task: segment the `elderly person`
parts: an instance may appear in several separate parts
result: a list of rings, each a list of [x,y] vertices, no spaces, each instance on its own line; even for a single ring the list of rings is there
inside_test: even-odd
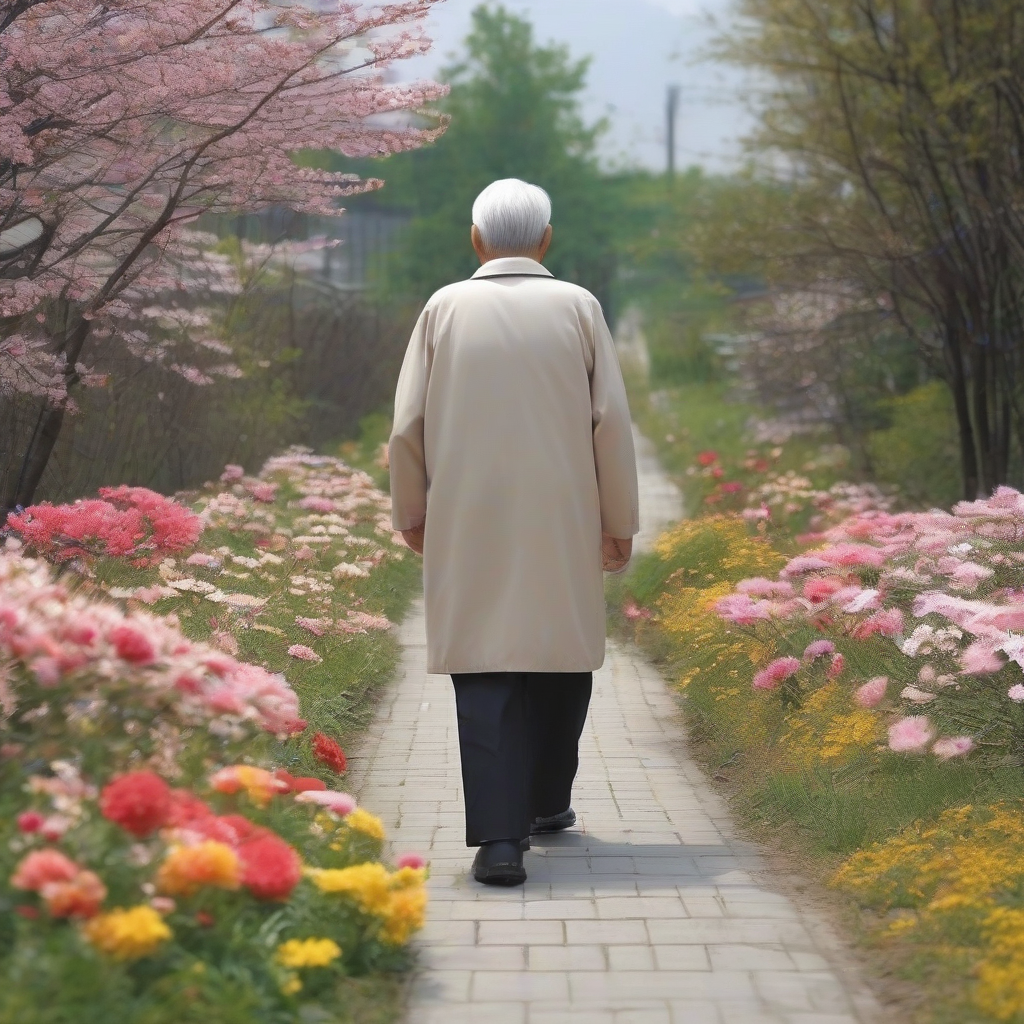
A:
[[[576,824],[570,794],[578,766],[578,747],[592,692],[592,672],[604,664],[606,628],[602,571],[622,572],[630,559],[633,535],[639,531],[637,475],[629,409],[614,344],[597,299],[581,287],[557,280],[541,265],[552,238],[550,199],[541,188],[510,178],[485,188],[473,205],[471,241],[482,265],[472,278],[442,288],[429,299],[414,329],[400,372],[389,451],[393,526],[423,558],[428,673],[450,673],[455,691],[465,803],[467,847],[477,847],[473,876],[484,884],[515,885],[526,880],[523,858],[531,834],[557,831]]]

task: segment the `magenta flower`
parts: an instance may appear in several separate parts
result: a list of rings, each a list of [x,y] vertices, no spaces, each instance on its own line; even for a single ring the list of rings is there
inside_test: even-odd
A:
[[[753,689],[764,689],[769,690],[777,688],[781,682],[795,674],[801,666],[801,662],[796,657],[783,657],[775,660],[755,675],[752,683]]]
[[[878,705],[884,697],[888,684],[888,678],[884,676],[872,678],[855,691],[854,698],[855,702],[864,708],[872,708]]]
[[[890,749],[897,752],[914,752],[922,750],[932,739],[935,734],[927,716],[920,715],[903,718],[890,727],[888,731],[888,744]]]
[[[803,656],[804,660],[811,661],[826,655],[831,655],[835,653],[835,645],[830,641],[822,639],[810,643],[805,649]]]
[[[716,602],[713,610],[724,620],[740,625],[753,625],[758,621],[770,618],[769,602],[765,601],[753,601],[746,593],[728,594]]]

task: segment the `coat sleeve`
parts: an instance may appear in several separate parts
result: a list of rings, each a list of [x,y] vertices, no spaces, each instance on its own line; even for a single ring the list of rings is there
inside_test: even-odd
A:
[[[432,352],[430,344],[430,306],[423,310],[416,324],[407,348],[397,383],[392,430],[388,444],[393,530],[409,530],[425,521],[428,485],[424,452],[424,415]]]
[[[630,415],[625,387],[613,340],[598,301],[591,296],[591,322],[594,358],[590,384],[592,409],[593,443],[603,532],[618,539],[628,539],[640,531],[637,470]]]

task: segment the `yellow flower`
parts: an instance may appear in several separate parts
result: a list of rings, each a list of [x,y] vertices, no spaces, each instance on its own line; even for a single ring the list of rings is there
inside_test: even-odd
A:
[[[403,945],[407,943],[412,933],[422,928],[424,924],[427,901],[427,892],[421,884],[396,890],[392,893],[386,907],[381,934],[386,942],[396,945]]]
[[[324,893],[349,895],[354,898],[362,910],[375,914],[381,913],[385,908],[390,895],[390,874],[383,865],[373,861],[340,869],[308,869],[307,873],[317,887]]]
[[[300,991],[303,987],[302,982],[297,975],[291,973],[281,985],[281,992],[286,995],[293,995]]]
[[[403,889],[422,885],[426,878],[426,868],[403,867],[392,873],[391,878],[391,885],[393,889]]]
[[[192,846],[173,846],[157,873],[157,886],[162,892],[172,895],[192,895],[205,885],[233,890],[239,888],[241,868],[238,856],[230,846],[214,840],[207,840]]]
[[[385,829],[380,819],[371,813],[361,808],[356,808],[344,817],[344,822],[352,829],[375,839],[383,841],[386,837]]]
[[[323,937],[323,939],[289,940],[280,945],[277,950],[277,960],[284,966],[290,968],[321,967],[327,966],[341,955],[342,949],[332,940]]]
[[[150,954],[162,943],[172,937],[172,932],[157,912],[149,905],[140,905],[127,910],[120,908],[93,918],[84,925],[84,933],[91,943],[104,952],[118,959],[136,959]]]

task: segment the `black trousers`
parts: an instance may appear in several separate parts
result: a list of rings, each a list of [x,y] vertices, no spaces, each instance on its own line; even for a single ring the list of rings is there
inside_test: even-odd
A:
[[[572,785],[578,769],[578,747],[592,693],[592,673],[485,672],[452,674],[456,699],[466,820],[466,844],[472,848],[490,840],[527,838],[533,819],[562,813],[570,806]]]

